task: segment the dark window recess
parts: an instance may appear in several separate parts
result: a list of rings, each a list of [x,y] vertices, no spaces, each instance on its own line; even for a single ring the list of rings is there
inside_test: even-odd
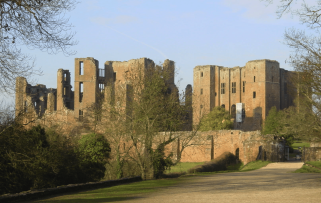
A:
[[[79,75],[84,75],[84,70],[83,61],[80,61],[79,64]]]
[[[81,81],[79,84],[79,102],[82,102],[83,96],[83,84]]]
[[[79,110],[79,121],[83,121],[83,111],[81,110]]]
[[[284,83],[284,94],[287,94],[287,83]]]
[[[236,82],[232,82],[232,93],[236,93]]]
[[[225,104],[222,104],[221,106],[224,110],[225,108]]]
[[[236,116],[236,106],[234,103],[231,107],[231,114],[232,118],[234,118],[235,120]]]
[[[217,92],[215,92],[215,96],[217,96]]]
[[[253,94],[253,98],[256,98],[256,92],[254,90]]]
[[[114,71],[113,76],[113,81],[116,82],[116,73]]]
[[[64,96],[66,96],[66,87],[64,87]]]
[[[243,81],[243,92],[245,92],[245,87],[246,81]]]
[[[203,105],[200,105],[201,110],[203,107]]]
[[[203,89],[201,89],[200,93],[202,96],[203,92]]]
[[[203,77],[203,72],[201,72],[201,77]]]
[[[254,83],[256,79],[256,78],[254,75]]]
[[[225,94],[225,83],[221,83],[221,94]]]

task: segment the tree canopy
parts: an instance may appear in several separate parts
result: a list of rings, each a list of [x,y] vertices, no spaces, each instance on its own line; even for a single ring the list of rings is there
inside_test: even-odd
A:
[[[233,122],[231,121],[231,117],[228,111],[221,107],[214,107],[212,111],[209,113],[201,120],[200,125],[200,131],[219,130],[229,129],[233,129]]]
[[[28,77],[34,74],[38,74],[42,73],[34,68],[34,61],[32,57],[21,52],[20,46],[24,45],[30,48],[40,49],[41,51],[45,51],[51,54],[62,52],[66,55],[74,54],[76,52],[70,50],[70,47],[78,43],[73,40],[74,34],[70,30],[72,26],[64,16],[66,12],[72,10],[76,4],[76,0],[0,0],[0,91],[10,92],[14,86],[15,78],[19,76]]]

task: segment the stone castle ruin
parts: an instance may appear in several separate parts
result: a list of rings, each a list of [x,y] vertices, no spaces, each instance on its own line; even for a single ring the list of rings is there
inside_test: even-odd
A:
[[[188,125],[184,130],[192,130],[192,125],[196,125],[202,117],[212,110],[215,106],[222,106],[236,119],[236,105],[241,104],[243,112],[243,119],[239,120],[235,120],[234,128],[247,131],[259,130],[271,107],[276,106],[278,110],[287,108],[293,104],[294,98],[293,94],[289,94],[290,78],[293,72],[282,69],[277,61],[263,59],[265,60],[256,60],[247,62],[244,67],[240,67],[228,68],[214,65],[198,66],[194,67],[194,73],[193,77],[194,87],[187,85],[185,92],[186,94],[185,105],[192,106],[192,111],[188,112],[187,121]],[[106,98],[111,97],[110,91],[104,91],[111,84],[118,83],[127,85],[125,74],[129,71],[138,71],[139,67],[146,71],[149,67],[155,67],[155,63],[151,60],[147,58],[136,59],[122,62],[116,61],[106,61],[104,65],[104,69],[99,69],[99,62],[90,56],[86,58],[75,58],[75,70],[74,92],[72,89],[69,70],[59,69],[57,73],[57,88],[46,88],[46,86],[41,84],[34,86],[29,85],[26,79],[22,77],[16,78],[16,115],[22,112],[28,114],[28,118],[25,122],[31,119],[41,118],[45,115],[55,119],[58,123],[59,120],[75,125],[78,121],[82,121],[86,114],[86,109],[91,105],[97,103],[101,95]],[[175,67],[174,62],[167,59],[163,64],[164,69],[169,70],[172,77],[167,81],[172,92],[177,92],[178,90],[174,82],[174,77]]]
[[[191,107],[186,117],[186,125],[182,131],[176,133],[187,135],[200,120],[204,116],[217,106],[222,106],[229,112],[234,120],[234,131],[218,131],[198,132],[198,138],[193,140],[191,147],[185,149],[182,155],[182,161],[208,161],[226,152],[237,153],[243,162],[255,161],[260,146],[265,142],[258,131],[271,108],[275,105],[278,110],[286,108],[294,104],[294,99],[297,94],[290,94],[290,89],[294,89],[289,79],[296,73],[280,68],[277,61],[264,59],[247,62],[244,67],[229,68],[213,65],[195,66],[193,78],[194,87],[187,85],[185,92],[185,104]],[[48,88],[41,84],[34,86],[30,85],[25,78],[21,77],[16,78],[16,116],[22,114],[23,123],[38,124],[45,126],[63,125],[63,131],[66,135],[75,129],[80,129],[85,126],[85,120],[91,105],[110,99],[118,90],[109,91],[118,84],[126,91],[130,88],[130,84],[127,80],[126,73],[130,72],[145,71],[152,67],[156,67],[154,62],[147,58],[143,58],[121,62],[117,61],[106,61],[103,69],[99,69],[99,62],[90,56],[86,58],[75,58],[75,70],[74,92],[72,88],[69,70],[59,69],[57,73],[57,88]],[[171,76],[168,80],[169,92],[176,94],[178,90],[174,82],[175,63],[168,59],[163,62],[163,69],[169,71]],[[167,146],[169,151],[177,154],[183,142],[179,139]],[[242,115],[238,118],[240,111]]]

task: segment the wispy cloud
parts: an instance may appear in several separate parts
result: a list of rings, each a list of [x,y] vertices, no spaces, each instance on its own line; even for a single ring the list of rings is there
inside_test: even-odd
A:
[[[233,12],[242,12],[244,17],[248,19],[251,19],[260,23],[264,23],[279,22],[276,12],[280,4],[278,3],[269,4],[265,1],[255,0],[221,0],[221,4],[232,9]],[[282,20],[293,21],[295,20],[291,17],[292,16],[285,14],[282,18]],[[294,6],[297,7],[296,3]]]
[[[90,20],[95,23],[100,25],[115,24],[126,24],[134,22],[137,22],[138,20],[135,16],[121,15],[110,18],[101,17],[97,17],[93,18]]]

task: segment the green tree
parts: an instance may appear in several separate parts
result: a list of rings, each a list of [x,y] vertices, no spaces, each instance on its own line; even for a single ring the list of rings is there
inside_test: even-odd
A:
[[[221,107],[214,107],[210,113],[203,117],[200,123],[200,131],[220,130],[229,129],[233,129],[233,121],[231,121],[231,117],[228,111]]]

